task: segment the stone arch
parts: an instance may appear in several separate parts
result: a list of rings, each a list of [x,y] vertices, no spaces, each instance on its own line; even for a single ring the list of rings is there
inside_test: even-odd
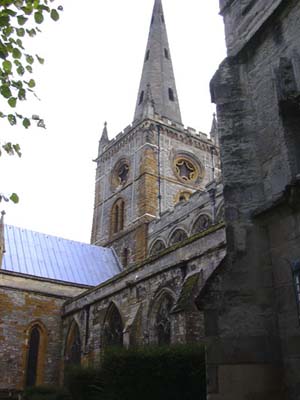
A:
[[[166,248],[166,245],[163,239],[159,238],[154,241],[150,247],[149,255],[151,256],[154,255],[158,254]]]
[[[26,332],[25,361],[24,387],[40,385],[44,383],[44,377],[46,354],[48,341],[48,337],[47,330],[45,326],[41,321],[38,320],[33,322],[27,327]]]
[[[162,288],[156,295],[151,302],[150,306],[149,315],[148,322],[149,320],[149,325],[148,329],[150,342],[160,345],[167,345],[172,343],[172,339],[171,313],[175,303],[176,299],[176,295],[171,289],[167,288]]]
[[[105,347],[110,346],[123,346],[123,339],[124,323],[121,312],[115,302],[111,302],[107,310],[104,320],[102,332],[102,341]]]
[[[192,224],[191,235],[193,235],[206,230],[207,229],[212,225],[212,221],[211,216],[206,213],[199,214]]]
[[[65,344],[65,353],[64,351],[65,364],[70,364],[74,365],[81,364],[82,343],[79,326],[75,319],[73,319],[70,324]]]
[[[174,199],[174,203],[176,204],[186,202],[189,200],[193,193],[192,191],[188,190],[181,190],[175,195]]]
[[[181,242],[187,239],[188,238],[188,234],[187,233],[183,228],[178,228],[177,226],[171,233],[168,240],[169,246],[171,246]]]

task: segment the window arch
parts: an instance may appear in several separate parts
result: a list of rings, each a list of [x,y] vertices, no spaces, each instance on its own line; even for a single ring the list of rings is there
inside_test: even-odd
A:
[[[45,327],[39,322],[36,322],[31,325],[27,331],[27,351],[26,358],[25,381],[25,387],[34,386],[38,385],[43,384],[44,378],[44,369],[45,359],[47,340],[47,336]]]
[[[149,325],[148,327],[150,335],[150,343],[154,343],[160,345],[167,345],[171,344],[172,340],[172,312],[175,302],[176,297],[173,291],[167,287],[164,287],[158,292],[154,298],[151,303],[148,317]]]
[[[169,240],[169,245],[171,246],[175,244],[179,243],[187,239],[188,237],[187,233],[182,229],[178,228],[180,229],[176,229],[172,234]]]
[[[124,228],[125,207],[125,203],[123,199],[119,198],[114,204],[111,211],[111,232],[114,234],[119,232],[123,230]]]
[[[173,307],[174,303],[173,299],[170,295],[165,295],[161,298],[160,302],[156,317],[156,322],[155,324],[157,340],[158,345],[167,345],[171,344],[171,311]]]
[[[120,313],[118,309],[114,303],[112,303],[109,308],[106,315],[104,324],[103,333],[103,341],[105,346],[123,346],[123,329],[124,331],[123,321]]]
[[[175,202],[175,204],[183,202],[187,202],[190,198],[192,194],[192,192],[190,191],[181,191],[176,194],[174,202]]]
[[[149,254],[151,255],[155,255],[159,253],[165,249],[166,247],[165,243],[161,239],[157,239],[153,244],[151,247]]]
[[[207,215],[205,214],[201,214],[196,220],[192,228],[192,234],[195,234],[203,231],[209,228],[210,225],[211,227],[212,222],[211,218]]]
[[[81,340],[79,328],[77,323],[74,319],[70,326],[66,341],[65,352],[65,360],[66,364],[71,364],[75,365],[81,363]]]
[[[173,102],[175,101],[175,99],[174,92],[172,88],[169,88],[168,90],[169,100]]]

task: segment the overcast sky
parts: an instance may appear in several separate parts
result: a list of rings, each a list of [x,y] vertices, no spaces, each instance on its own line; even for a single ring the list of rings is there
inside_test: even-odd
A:
[[[95,169],[93,161],[97,154],[98,142],[102,131],[104,120],[108,122],[109,137],[114,137],[132,122],[154,0],[61,0],[53,3],[65,7],[58,23],[50,22],[42,25],[43,32],[39,37],[31,40],[33,51],[46,59],[45,65],[35,69],[36,89],[41,101],[32,100],[23,106],[30,114],[38,114],[44,118],[47,126],[46,130],[34,128],[27,130],[0,123],[1,138],[12,139],[22,144],[23,155],[21,159],[13,157],[0,157],[0,191],[5,192],[16,191],[20,197],[20,204],[14,205],[1,203],[0,208],[6,211],[6,223],[70,239],[89,242],[92,221]],[[210,130],[214,106],[210,103],[209,82],[225,55],[224,33],[222,19],[218,14],[218,0],[163,0],[165,16],[183,122],[187,126],[206,132]]]

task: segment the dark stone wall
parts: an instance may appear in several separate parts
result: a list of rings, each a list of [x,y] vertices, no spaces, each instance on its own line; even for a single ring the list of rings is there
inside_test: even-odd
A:
[[[300,112],[299,103],[300,5],[298,1],[228,1],[221,1],[229,56],[221,65],[211,82],[212,101],[217,105],[224,191],[224,197],[228,250],[226,261],[210,281],[205,292],[201,293],[198,300],[199,307],[204,311],[208,347],[209,399],[300,399],[299,383],[300,337],[299,318],[291,269],[292,262],[300,258],[299,219],[299,208],[295,205],[299,200],[299,122]]]

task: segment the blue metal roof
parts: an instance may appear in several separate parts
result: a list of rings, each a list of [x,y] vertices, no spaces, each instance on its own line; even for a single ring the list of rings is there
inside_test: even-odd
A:
[[[2,270],[72,283],[95,286],[113,277],[121,271],[121,267],[117,257],[112,249],[87,244],[64,239],[8,225],[5,225],[4,233],[5,241],[5,251],[2,266]]]

